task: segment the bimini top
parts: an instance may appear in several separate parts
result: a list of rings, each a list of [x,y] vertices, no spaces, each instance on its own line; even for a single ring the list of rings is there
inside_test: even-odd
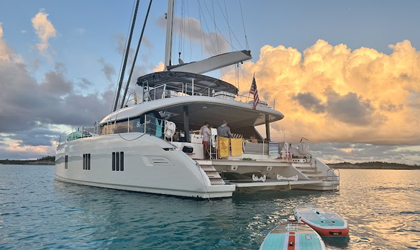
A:
[[[166,89],[170,90],[179,91],[183,90],[190,92],[192,88],[192,81],[194,78],[194,93],[206,93],[210,90],[214,90],[216,92],[222,91],[238,95],[238,88],[229,83],[219,79],[208,76],[193,73],[183,72],[179,72],[163,71],[149,74],[142,76],[137,79],[137,83],[140,87],[147,83],[149,87],[157,87],[166,84]]]

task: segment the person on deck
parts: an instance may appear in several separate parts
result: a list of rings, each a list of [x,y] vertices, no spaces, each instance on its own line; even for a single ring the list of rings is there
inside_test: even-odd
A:
[[[222,137],[226,137],[228,138],[232,137],[232,134],[229,127],[228,128],[227,123],[224,119],[222,125],[220,125],[217,129],[217,135]]]
[[[252,136],[251,134],[250,138],[250,142],[253,143],[258,143],[258,141],[253,134]]]
[[[204,124],[200,129],[200,135],[204,136],[203,137],[203,141],[202,142],[203,146],[203,150],[205,159],[208,159],[209,157],[208,150],[209,142],[211,134],[209,128],[209,124],[208,122],[204,122]]]

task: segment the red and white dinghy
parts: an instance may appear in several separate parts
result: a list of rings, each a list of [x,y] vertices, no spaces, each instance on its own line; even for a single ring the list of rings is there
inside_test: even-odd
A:
[[[315,204],[308,203],[306,204],[301,204],[297,205],[294,209],[294,213],[296,220],[301,221],[313,228],[316,232],[322,236],[347,236],[349,232],[349,227],[347,221],[339,215],[328,209],[319,206]]]

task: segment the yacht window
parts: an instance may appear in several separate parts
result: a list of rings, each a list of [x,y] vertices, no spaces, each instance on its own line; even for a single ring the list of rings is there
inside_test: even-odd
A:
[[[116,152],[115,155],[115,170],[117,171],[121,170],[119,168],[120,159],[119,158],[120,155],[119,152]]]
[[[68,169],[68,155],[65,155],[65,169]]]
[[[83,170],[90,170],[90,158],[91,160],[90,154],[83,154]]]
[[[115,171],[115,152],[112,152],[112,171]]]
[[[120,152],[120,162],[121,160],[120,165],[120,171],[124,171],[124,152]]]
[[[102,135],[110,134],[112,130],[111,124],[102,124],[104,125],[100,126],[99,133]]]
[[[112,171],[124,171],[124,152],[112,152]]]
[[[120,121],[115,124],[114,133],[127,133],[128,129],[128,121]]]
[[[154,111],[146,114],[145,115],[141,115],[137,117],[129,118],[129,120],[124,120],[111,123],[105,124],[100,125],[99,132],[101,135],[105,135],[115,133],[119,133],[136,132],[145,133],[145,128],[144,121],[146,118],[146,133],[156,135],[163,133],[156,133],[158,123],[160,124],[163,122],[157,122],[160,118],[159,113]],[[158,126],[158,128],[162,129],[162,126]]]
[[[148,113],[148,114],[140,116],[132,119],[130,118],[129,124],[130,132],[139,132],[144,133],[144,121],[146,115],[146,133],[150,134],[154,134],[156,130],[156,115],[153,113]]]

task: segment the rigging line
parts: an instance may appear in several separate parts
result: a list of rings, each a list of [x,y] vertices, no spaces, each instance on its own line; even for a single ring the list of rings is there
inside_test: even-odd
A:
[[[229,43],[234,50],[237,50],[233,44],[231,35],[233,34],[234,37],[236,41],[239,45],[239,46],[243,48],[242,44],[241,43],[238,39],[233,31],[230,26],[230,23],[227,16],[228,16],[227,11],[226,3],[225,2],[226,17],[220,5],[219,6],[220,9],[223,16],[228,24],[229,33],[230,37],[230,41],[228,41],[225,37],[226,42]]]
[[[222,14],[225,18],[226,19],[229,31],[229,36],[231,44],[231,50],[233,50],[234,49],[232,43],[232,37],[230,23],[228,18],[228,14],[227,9],[226,0],[224,0],[225,13],[223,13],[223,11],[220,5],[219,1],[217,1],[218,4]],[[225,14],[226,12],[226,16]]]
[[[183,22],[183,38],[181,46],[181,50],[179,51],[185,52],[185,42],[188,38],[187,32],[186,29],[187,24],[188,26],[188,21],[187,19],[188,15],[186,13],[186,3],[184,0],[182,4]]]
[[[211,4],[212,2],[212,9],[213,17],[213,21],[215,29],[216,30],[217,30],[217,26],[216,21],[214,7],[214,3],[212,0]],[[216,43],[217,49],[216,54],[217,54],[221,53],[220,42],[219,44],[218,35],[216,31]]]
[[[220,77],[221,79],[226,75],[231,72],[233,68],[230,66],[228,67],[222,68],[220,69],[222,73],[221,77]]]
[[[207,30],[209,30],[208,27],[206,19],[203,11],[201,7],[201,4],[200,6],[200,12],[203,16],[203,19],[206,26]],[[206,49],[209,55],[211,55],[209,47],[207,43],[207,39],[203,38],[204,39],[204,43],[206,47]],[[202,37],[204,36],[204,32],[203,28],[201,28],[202,32],[200,33],[202,33]]]
[[[111,107],[111,112],[113,111],[112,109],[114,105],[115,99],[116,101],[116,96],[118,85],[115,85],[114,92],[113,101],[114,99],[114,101]],[[131,21],[133,18],[133,17],[135,6],[135,1],[133,1],[132,10],[130,18]],[[118,78],[120,78],[122,66],[123,64],[123,58],[121,58],[121,60],[119,72]],[[127,50],[126,49],[127,43],[127,41],[125,41],[123,51]],[[128,25],[126,34],[127,33],[128,33],[130,29],[130,25]]]
[[[184,1],[182,1],[180,7],[180,18],[178,24],[179,22],[178,31],[179,32],[178,39],[178,52],[182,51],[181,50],[182,45],[183,41],[182,41],[184,37],[184,28],[183,30],[184,22],[184,10],[183,5],[184,7]]]
[[[141,33],[135,55],[134,57],[132,66],[130,72],[129,77],[127,81],[125,92],[123,98],[123,100],[121,104],[121,108],[123,108],[125,98],[127,94],[127,92],[134,68],[135,64],[138,54],[141,43],[143,36],[145,28],[149,14],[151,6],[153,0],[150,0],[148,8],[143,25]]]
[[[121,137],[121,133],[118,133],[119,137],[120,137],[124,140],[129,141],[134,141],[140,139],[142,137],[148,133],[144,133],[137,137],[133,139],[127,139],[122,136]]]
[[[249,79],[245,74],[242,68],[240,66],[239,68],[240,72],[241,72],[243,77],[245,81],[248,81]],[[251,80],[250,82],[252,82]]]
[[[236,38],[235,31],[234,33],[230,26],[230,21],[229,23],[227,11],[226,3],[225,1],[226,17],[225,14],[224,15],[223,11],[220,5],[219,6],[220,9],[223,16],[228,24],[228,26],[230,38],[231,41],[227,41],[227,39],[225,39],[231,46],[234,50],[237,50],[233,44],[231,36],[232,33],[236,41],[239,45],[239,46],[243,48],[242,44],[241,43],[237,37]]]
[[[213,46],[213,48],[216,56],[216,51],[217,51],[215,46],[214,43],[213,38],[212,40],[210,35],[209,37],[211,38],[209,39],[211,43]],[[208,13],[211,19],[211,14],[207,6],[205,0],[204,2],[204,6],[205,6]],[[208,27],[206,19],[204,19],[205,21],[207,30],[209,31],[208,34],[210,34],[210,29]],[[212,55],[210,51],[208,51],[210,55]]]
[[[220,35],[224,40],[225,41],[230,45],[233,46],[233,44],[231,43],[222,35]],[[217,33],[218,32],[221,34],[223,33],[216,27],[216,31],[218,31],[216,32],[215,32],[217,36]],[[208,12],[210,17],[211,17],[210,11],[208,9],[206,4],[205,4],[207,11]],[[234,37],[236,38],[235,34],[233,32]],[[236,39],[238,42],[239,43],[238,39]]]
[[[189,40],[190,52],[190,57],[189,61],[191,62],[192,60],[192,39],[190,38],[191,39],[187,39]],[[188,31],[188,33],[191,37],[191,25],[190,23],[192,22],[188,22],[187,25]],[[190,8],[188,3],[189,3],[187,0],[187,6],[186,11],[187,9],[187,14],[188,18],[190,16],[189,11]]]
[[[129,51],[132,37],[136,19],[138,8],[138,7],[140,0],[137,0],[136,5],[135,13],[133,17],[133,20],[130,32],[129,39],[127,45],[126,50],[123,67],[120,79],[117,93],[113,110],[114,111],[116,110],[120,93],[124,78],[125,67],[126,67]]]
[[[200,41],[200,58],[203,58],[203,32],[201,32]],[[199,16],[200,26],[202,23],[201,13],[202,13],[200,1],[198,1],[199,11],[198,10],[199,14]]]
[[[237,67],[240,69],[238,69],[242,75],[244,79],[245,83],[246,82],[250,79],[246,79],[248,78],[246,77],[244,72],[243,71],[242,67]],[[246,92],[248,92],[248,96],[247,99],[248,99],[250,95],[249,91]],[[240,76],[239,77],[239,72],[238,75],[238,80]],[[252,82],[251,83],[252,85]]]
[[[247,50],[249,50],[249,47],[247,37],[245,26],[244,21],[242,9],[242,5],[240,0],[239,1],[241,12],[242,22],[245,36],[246,46]]]

